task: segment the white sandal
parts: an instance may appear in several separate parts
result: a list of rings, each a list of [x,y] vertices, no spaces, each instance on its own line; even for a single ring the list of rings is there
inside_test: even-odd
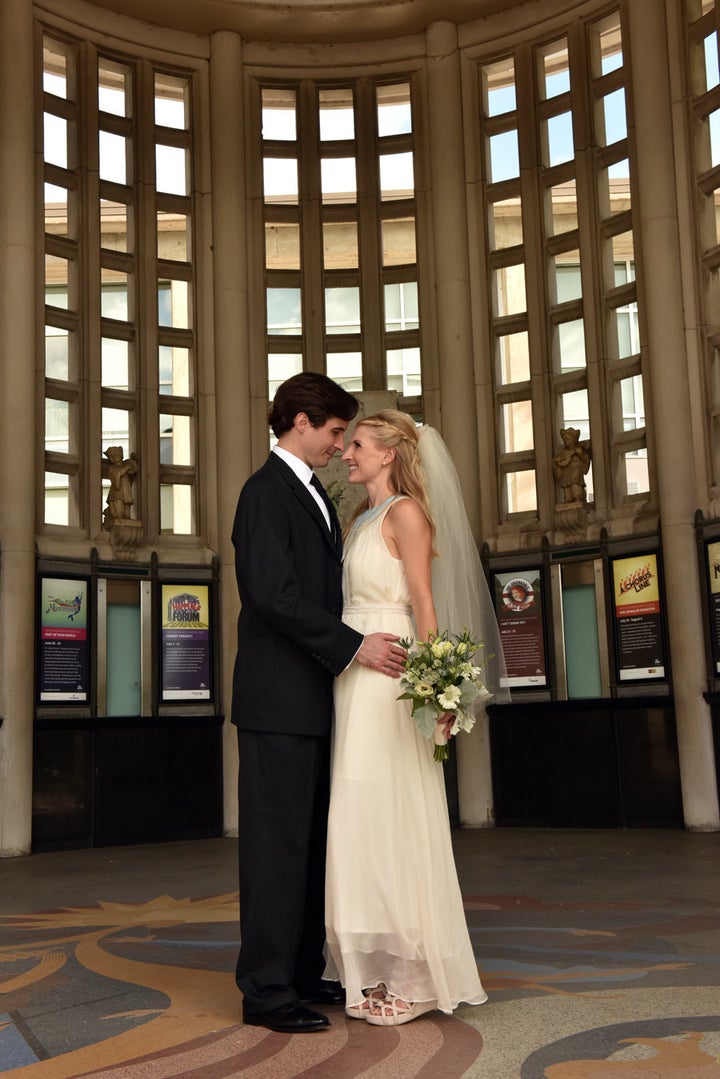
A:
[[[369,1016],[371,1007],[378,1006],[385,1001],[387,989],[384,983],[379,983],[376,987],[370,990],[364,990],[365,994],[365,998],[362,1002],[352,1005],[347,1005],[345,1008],[346,1015],[351,1018],[364,1020]]]
[[[383,1001],[378,1002],[365,1016],[365,1021],[372,1025],[387,1026],[395,1026],[404,1024],[413,1020],[426,1013],[437,1009],[437,1000],[413,1002],[409,1002],[389,992]]]

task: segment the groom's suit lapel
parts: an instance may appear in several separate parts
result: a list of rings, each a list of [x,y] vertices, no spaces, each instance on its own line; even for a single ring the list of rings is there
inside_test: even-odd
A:
[[[304,509],[309,513],[320,529],[330,549],[337,557],[341,556],[341,530],[332,504],[328,506],[333,524],[332,532],[328,527],[320,508],[305,484],[299,479],[293,471],[277,454],[271,453],[268,460],[269,464],[276,469]]]

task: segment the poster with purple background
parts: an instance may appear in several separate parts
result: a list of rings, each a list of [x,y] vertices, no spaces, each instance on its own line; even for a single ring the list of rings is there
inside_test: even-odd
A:
[[[171,584],[163,583],[161,596],[162,612],[162,701],[211,700],[211,668],[209,586],[196,584]]]

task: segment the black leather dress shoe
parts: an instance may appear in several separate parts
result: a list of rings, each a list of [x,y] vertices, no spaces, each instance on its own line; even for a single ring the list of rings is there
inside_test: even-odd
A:
[[[295,1034],[299,1033],[321,1031],[329,1026],[329,1021],[326,1016],[307,1008],[299,1002],[295,1001],[271,1010],[259,1013],[249,1013],[245,1012],[243,1017],[245,1025],[263,1026],[275,1032]]]
[[[346,998],[345,991],[340,982],[321,980],[316,983],[296,988],[302,1002],[325,1005],[344,1005]]]

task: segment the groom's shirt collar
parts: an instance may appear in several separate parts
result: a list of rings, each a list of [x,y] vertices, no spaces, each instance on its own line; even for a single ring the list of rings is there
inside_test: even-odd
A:
[[[311,484],[311,480],[314,474],[312,469],[303,461],[295,455],[276,444],[271,451],[278,455],[291,469],[296,476],[305,486],[321,512],[329,530],[332,531],[332,524],[327,506],[319,493]]]

